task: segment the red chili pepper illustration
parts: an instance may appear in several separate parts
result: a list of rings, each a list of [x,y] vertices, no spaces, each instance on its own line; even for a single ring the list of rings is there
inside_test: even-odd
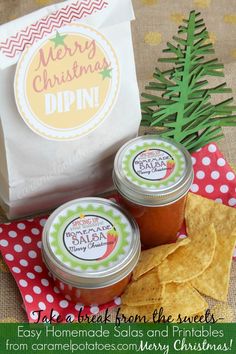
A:
[[[109,256],[114,249],[118,240],[118,234],[116,230],[114,229],[112,229],[108,231],[107,236],[107,248],[103,256],[99,258],[101,259],[99,260],[104,259]]]

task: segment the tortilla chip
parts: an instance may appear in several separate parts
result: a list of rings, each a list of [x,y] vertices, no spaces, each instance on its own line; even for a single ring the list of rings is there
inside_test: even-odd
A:
[[[233,252],[235,247],[236,241],[236,230],[232,234],[227,236],[217,235],[217,243],[215,252],[212,263],[210,265],[206,270],[206,271],[196,278],[191,281],[192,285],[199,291],[204,294],[213,298],[220,301],[227,301],[228,290],[229,288],[230,272],[232,260]]]
[[[192,287],[190,283],[184,283],[178,284],[174,283],[170,283],[165,285],[164,289],[163,300],[161,304],[166,314],[170,315],[177,320],[180,313],[182,319],[186,316],[191,316],[197,313],[202,313],[208,308],[208,304],[204,298]]]
[[[179,247],[187,245],[190,241],[187,237],[179,242],[157,246],[157,247],[142,251],[141,254],[139,261],[137,265],[133,271],[133,279],[135,280],[137,279],[144,274],[151,270],[157,266],[169,255],[179,248]]]
[[[123,295],[121,296],[122,304],[127,305],[134,306],[138,306],[159,303],[162,297],[163,291],[163,286],[160,284],[158,276],[156,273],[152,274],[148,273],[143,276],[136,281],[131,282],[129,286],[126,289]]]
[[[161,316],[165,315],[165,321],[170,316],[172,316],[171,320],[178,321],[179,315],[183,320],[185,316],[190,317],[194,316],[198,313],[202,313],[208,308],[208,304],[203,298],[189,283],[177,284],[171,283],[166,285],[164,292],[163,300],[159,303],[151,305],[143,306],[131,306],[123,305],[121,308],[121,312],[127,319],[131,316],[138,319],[143,318],[150,322],[154,321],[153,320],[153,315],[155,310],[160,311],[163,306],[163,312]],[[158,319],[158,313],[154,319],[157,321]]]
[[[186,213],[186,221],[187,229],[189,234],[200,230],[206,228],[206,225],[213,223],[216,231],[217,239],[215,253],[211,264],[201,275],[191,281],[192,285],[200,292],[217,300],[222,301],[226,301],[228,292],[230,275],[230,271],[233,253],[236,241],[236,209],[231,207],[226,206],[196,195],[190,193],[187,200]]]
[[[159,274],[160,283],[169,283],[174,282],[178,283],[185,282],[191,280],[195,278],[204,272],[212,262],[215,251],[216,245],[216,235],[215,230],[213,225],[208,225],[202,232],[198,231],[196,232],[192,230],[192,233],[188,235],[192,240],[191,242],[183,247],[178,248],[175,252],[168,256],[157,268],[158,276]]]
[[[222,204],[217,203],[214,201],[200,196],[192,193],[188,193],[185,214],[187,230],[190,234],[195,231],[204,229],[208,224],[214,224],[215,230],[217,235],[223,235],[221,236],[232,234],[232,233],[236,227],[236,208],[226,206]]]

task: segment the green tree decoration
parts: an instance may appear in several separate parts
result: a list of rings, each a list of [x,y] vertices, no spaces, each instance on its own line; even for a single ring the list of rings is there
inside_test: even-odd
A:
[[[222,126],[231,126],[236,125],[236,115],[232,114],[236,110],[236,106],[231,105],[233,98],[226,99],[219,103],[213,104],[211,100],[213,94],[221,94],[233,92],[224,83],[214,87],[210,87],[207,76],[219,76],[224,77],[223,68],[223,64],[219,63],[217,59],[208,60],[204,56],[214,53],[213,45],[205,42],[209,37],[203,19],[199,18],[200,14],[191,10],[188,20],[184,20],[184,25],[180,26],[178,31],[179,37],[174,36],[175,45],[168,42],[166,47],[169,47],[162,52],[174,54],[171,57],[159,59],[160,62],[173,63],[175,67],[166,71],[162,71],[156,68],[153,76],[155,80],[145,87],[146,91],[151,89],[152,93],[143,93],[142,95],[146,100],[141,103],[142,111],[142,121],[141,125],[147,126],[160,127],[156,130],[161,136],[171,138],[178,142],[182,143],[189,151],[194,151],[203,146],[211,141],[216,141],[223,137]]]

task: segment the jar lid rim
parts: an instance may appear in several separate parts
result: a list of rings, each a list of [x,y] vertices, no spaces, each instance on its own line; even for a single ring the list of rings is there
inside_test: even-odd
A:
[[[135,221],[126,210],[117,204],[109,200],[101,198],[80,198],[62,205],[51,214],[44,227],[42,241],[43,255],[45,262],[52,274],[61,278],[70,283],[76,283],[79,281],[80,285],[95,287],[102,283],[112,283],[114,280],[130,273],[133,269],[138,260],[139,255],[140,243],[139,229]],[[73,238],[77,241],[77,237],[81,237],[82,243],[86,243],[86,250],[71,248]],[[82,218],[84,224],[81,224],[80,214],[81,210],[85,213]],[[101,243],[98,237],[98,232],[101,232]],[[92,220],[93,224],[85,224]],[[91,215],[91,211],[94,211],[94,215]],[[86,255],[81,258],[82,253]],[[77,218],[73,217],[77,214]],[[88,238],[92,235],[92,239]]]
[[[191,155],[182,145],[170,139],[163,138],[158,135],[147,135],[134,138],[120,148],[115,157],[113,173],[113,181],[118,191],[128,199],[139,204],[152,206],[169,204],[183,195],[189,190],[193,180],[193,172]]]

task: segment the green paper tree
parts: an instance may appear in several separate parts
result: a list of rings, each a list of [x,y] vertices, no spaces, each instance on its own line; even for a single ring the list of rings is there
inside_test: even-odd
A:
[[[200,14],[191,10],[188,20],[184,20],[184,25],[180,26],[178,32],[179,36],[173,36],[174,44],[167,42],[167,48],[163,52],[172,54],[171,57],[159,59],[159,62],[169,63],[173,63],[174,67],[169,70],[163,71],[156,68],[153,75],[154,79],[145,89],[153,91],[150,93],[143,93],[142,97],[146,99],[141,105],[142,111],[142,121],[141,125],[147,126],[158,127],[157,133],[164,137],[171,138],[178,142],[182,143],[189,151],[194,151],[203,146],[211,141],[216,141],[223,137],[222,126],[231,126],[236,125],[236,115],[232,114],[236,110],[236,106],[231,105],[233,98],[225,99],[219,103],[215,104],[211,103],[212,95],[229,93],[233,91],[226,87],[226,83],[211,87],[207,79],[210,76],[224,77],[223,69],[225,67],[215,59],[210,59],[205,57],[214,53],[213,45],[205,42],[209,37],[203,19],[199,18]]]

